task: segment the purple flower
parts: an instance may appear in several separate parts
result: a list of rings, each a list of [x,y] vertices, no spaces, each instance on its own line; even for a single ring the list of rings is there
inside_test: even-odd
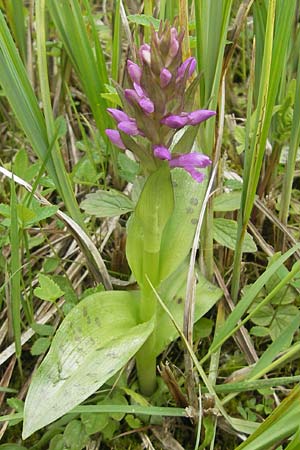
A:
[[[123,121],[127,121],[130,120],[130,117],[125,113],[121,110],[116,109],[112,108],[107,108],[107,110],[110,114],[116,121],[118,123]]]
[[[206,120],[217,113],[215,111],[207,110],[197,110],[190,113],[186,113],[184,112],[179,115],[171,115],[164,117],[161,121],[162,124],[166,125],[171,128],[175,128],[175,129],[184,127],[186,125],[196,125]]]
[[[191,125],[196,125],[208,119],[216,114],[216,112],[211,110],[197,110],[190,113],[188,113],[188,124]]]
[[[143,63],[147,63],[149,66],[151,62],[151,48],[148,44],[144,44],[140,47],[139,52],[139,54],[140,58]]]
[[[142,108],[144,112],[150,114],[154,112],[154,105],[152,101],[147,97],[143,97],[139,102],[140,107]]]
[[[133,83],[135,83],[140,84],[141,80],[142,72],[141,68],[135,63],[128,59],[127,62],[127,69],[130,77]]]
[[[171,160],[171,154],[169,150],[168,149],[162,145],[157,145],[153,147],[153,152],[155,157],[162,160]]]
[[[188,117],[187,113],[182,113],[179,115],[170,115],[166,117],[164,117],[161,121],[161,123],[171,128],[178,129],[176,128],[181,128],[188,124]]]
[[[131,136],[139,135],[140,133],[140,131],[139,131],[135,120],[128,120],[120,122],[119,121],[118,128],[118,129]]]
[[[105,132],[109,139],[114,145],[123,150],[127,149],[126,148],[121,138],[120,134],[117,130],[111,129],[106,129]]]
[[[206,155],[196,152],[191,152],[191,153],[175,155],[173,156],[171,161],[170,162],[170,167],[182,167],[180,168],[193,167],[204,168],[211,164],[211,162],[210,158]]]
[[[161,88],[165,88],[170,82],[172,78],[172,73],[167,69],[165,68],[161,70],[160,75],[160,84]]]
[[[169,162],[170,167],[173,168],[177,167],[182,168],[188,172],[198,183],[202,182],[204,179],[204,174],[196,170],[196,168],[204,168],[211,164],[211,161],[209,157],[203,154],[195,152],[186,154],[174,155]]]
[[[178,79],[182,79],[184,76],[187,69],[188,67],[188,77],[190,77],[193,73],[196,67],[196,59],[193,57],[189,57],[184,61],[178,69],[177,74]]]
[[[134,90],[130,89],[125,89],[124,94],[125,92],[125,98],[130,102],[134,102],[138,104],[143,110],[145,113],[150,114],[154,112],[154,105],[152,101],[146,95],[144,91],[141,86],[136,83],[134,83]]]

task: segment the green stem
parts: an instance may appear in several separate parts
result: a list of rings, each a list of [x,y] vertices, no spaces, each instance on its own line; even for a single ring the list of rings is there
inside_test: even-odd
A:
[[[142,394],[148,396],[152,395],[156,388],[156,339],[155,326],[154,330],[145,343],[136,355],[137,373],[140,389]],[[152,319],[156,322],[157,306],[157,299],[146,277],[146,274],[148,276],[154,286],[157,287],[158,283],[159,253],[152,253],[145,251],[144,254],[144,280],[141,292],[140,318],[143,323]]]

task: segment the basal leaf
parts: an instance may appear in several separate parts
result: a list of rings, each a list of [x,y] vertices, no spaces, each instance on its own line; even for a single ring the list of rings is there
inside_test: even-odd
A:
[[[237,229],[237,222],[228,219],[220,218],[215,218],[213,224],[213,235],[215,240],[221,245],[229,248],[235,250],[236,245]],[[243,252],[256,252],[257,248],[255,243],[252,237],[249,233],[246,233],[243,245]]]
[[[135,354],[153,330],[152,322],[140,323],[138,314],[139,298],[139,292],[124,292],[117,291],[97,293],[87,297],[74,307],[61,324],[54,338],[49,352],[33,377],[25,403],[23,437],[25,439],[37,430],[57,419],[90,396],[104,383],[126,364],[129,359]]]
[[[163,282],[159,292],[161,297],[172,314],[174,318],[179,325],[183,326],[184,306],[186,290],[186,286],[188,265],[185,261],[176,272],[171,275],[168,279]],[[221,297],[222,291],[204,278],[201,274],[199,276],[196,288],[195,301],[195,322],[205,315]],[[158,315],[156,331],[157,339],[156,347],[158,356],[172,341],[179,336],[170,318],[160,308]]]
[[[121,215],[133,210],[134,208],[134,203],[125,195],[115,190],[103,191],[100,190],[94,193],[88,194],[81,204],[81,208],[84,209],[87,214],[93,215],[97,217],[112,217]]]

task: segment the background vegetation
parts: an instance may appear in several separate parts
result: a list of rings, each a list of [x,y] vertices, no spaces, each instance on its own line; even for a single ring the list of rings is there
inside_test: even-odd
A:
[[[0,162],[0,309],[1,375],[0,400],[2,410],[0,434],[5,449],[131,449],[144,447],[159,449],[300,449],[299,412],[299,337],[300,317],[299,172],[297,166],[300,135],[300,41],[299,24],[300,4],[299,0],[144,0],[116,1],[68,0],[1,0],[0,5],[0,115],[1,139]],[[210,309],[193,327],[185,316],[185,328],[190,341],[176,340],[161,356],[161,376],[157,393],[149,399],[140,396],[132,363],[81,406],[22,442],[21,433],[23,402],[34,370],[40,363],[62,318],[88,294],[114,288],[131,290],[135,288],[125,257],[127,214],[136,200],[139,165],[108,143],[104,130],[112,124],[106,108],[120,104],[114,82],[124,83],[126,58],[135,58],[138,45],[149,40],[151,24],[157,28],[160,20],[173,22],[175,18],[186,31],[184,43],[185,57],[195,54],[201,79],[194,106],[217,110],[217,117],[201,127],[195,139],[198,147],[213,159],[206,212],[201,231],[199,252],[196,241],[190,267],[197,267],[223,296],[216,295]],[[88,193],[100,191],[98,202],[89,201]],[[188,374],[192,361],[197,381]],[[189,406],[190,418],[183,417],[185,406]],[[190,285],[184,280],[183,293],[186,286],[188,302]]]

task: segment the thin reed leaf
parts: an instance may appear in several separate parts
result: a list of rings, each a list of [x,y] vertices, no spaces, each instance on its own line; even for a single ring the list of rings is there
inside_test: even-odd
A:
[[[26,53],[27,55],[26,46],[26,38],[25,17],[24,10],[25,12],[24,3],[22,0],[11,0],[6,2],[5,7],[6,16],[8,20],[11,29],[17,46],[21,57],[24,64],[26,63]]]
[[[10,201],[10,211],[11,219],[10,234],[11,256],[11,262],[10,266],[11,276],[11,289],[10,298],[11,318],[17,359],[21,368],[21,363],[20,359],[22,350],[21,343],[21,286],[21,273],[20,248],[19,227],[17,201],[14,179],[12,178],[10,182],[10,192],[11,196]]]
[[[299,57],[298,64],[296,87],[292,128],[290,138],[288,157],[284,179],[283,187],[281,196],[279,218],[282,223],[286,225],[288,217],[291,200],[292,187],[294,178],[295,170],[295,163],[300,142],[300,59]]]
[[[27,136],[34,150],[42,161],[47,157],[49,145],[48,142],[47,130],[44,118],[39,107],[37,99],[30,84],[27,74],[8,29],[4,18],[0,10],[0,83],[9,102],[21,127]],[[70,214],[80,223],[81,219],[81,215],[72,189],[67,181],[62,178],[66,176],[61,156],[55,154],[55,157],[48,158],[46,165],[47,171],[57,187],[60,194],[63,199]]]
[[[120,8],[120,4],[121,0],[116,0],[115,11],[115,15],[113,33],[113,43],[112,64],[111,75],[113,80],[118,81],[119,68],[120,62],[121,39],[121,32],[122,28],[121,25]]]
[[[90,41],[84,21],[84,18],[78,0],[68,1],[56,0],[58,1],[48,1],[47,6],[66,51],[79,78],[92,110],[97,126],[106,142],[107,140],[104,130],[109,127],[111,122],[106,111],[106,101],[102,98],[101,93],[105,92],[105,84],[108,80],[106,68],[101,63],[101,68],[98,67],[99,57],[97,61],[93,52],[94,43]],[[98,47],[98,56],[100,52],[100,47]]]

